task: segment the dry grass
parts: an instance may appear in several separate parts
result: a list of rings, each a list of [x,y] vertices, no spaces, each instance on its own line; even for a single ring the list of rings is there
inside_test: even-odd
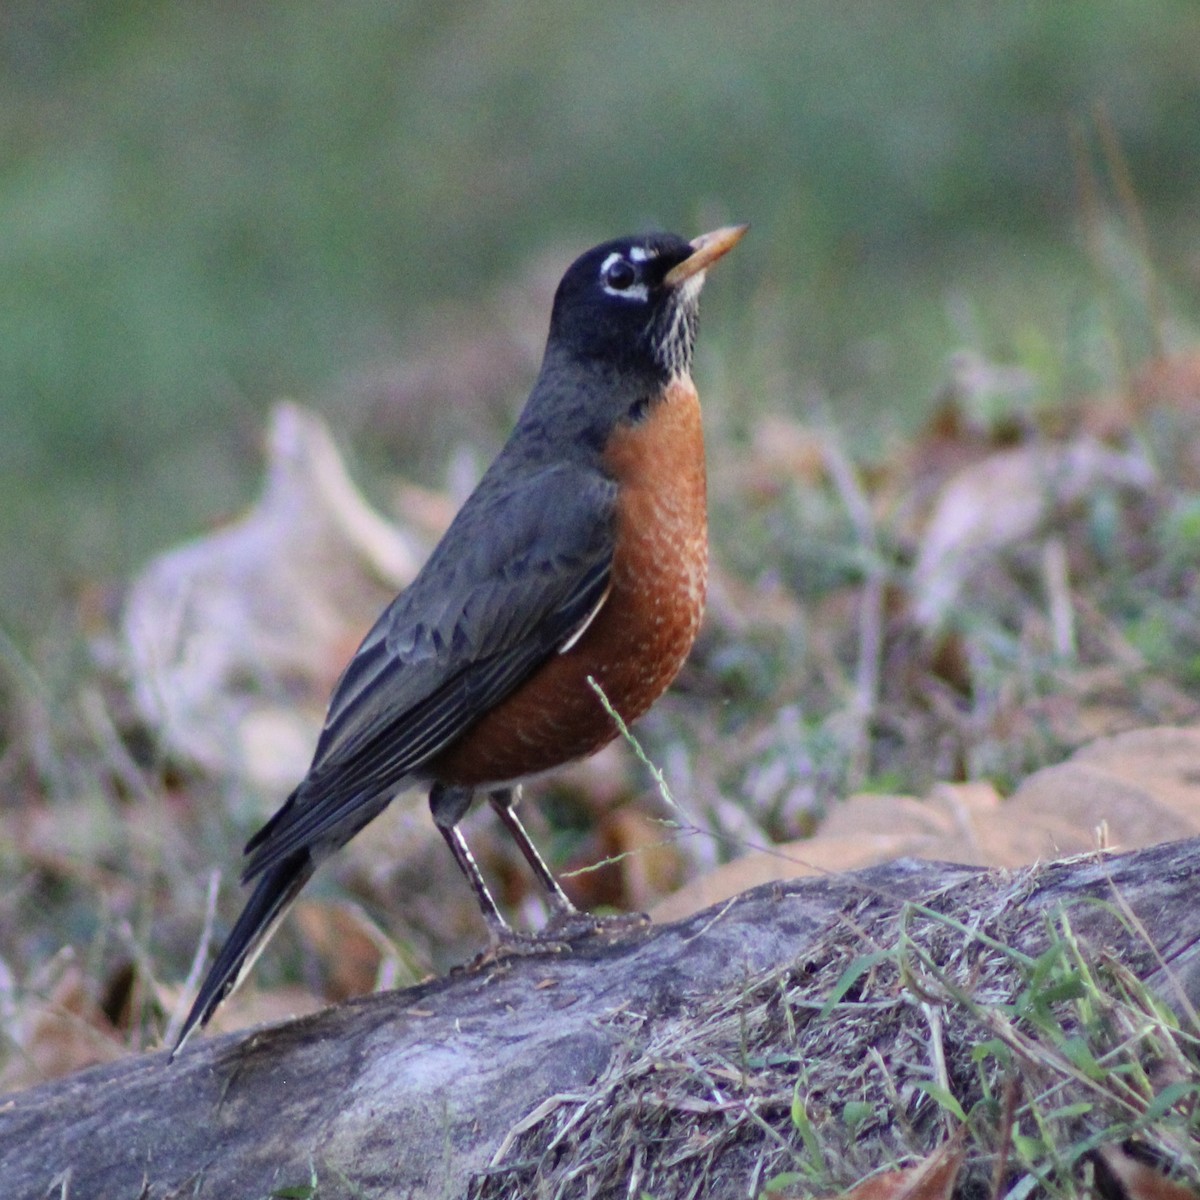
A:
[[[956,1194],[964,1196],[1083,1195],[1097,1146],[1123,1143],[1195,1186],[1200,1180],[1200,1029],[1193,1011],[1178,1016],[1137,979],[1156,965],[1155,951],[1114,905],[1106,947],[1084,943],[1073,932],[1069,910],[1051,918],[1021,908],[1051,866],[1017,874],[1010,888],[997,890],[993,876],[954,890],[954,920],[930,906],[907,906],[898,920],[870,897],[802,961],[676,1014],[621,1013],[624,1047],[588,1094],[550,1097],[519,1126],[471,1193],[475,1200],[516,1195],[557,1200],[587,1197],[712,1197],[831,1194],[880,1169],[922,1161],[963,1125],[969,1152]]]

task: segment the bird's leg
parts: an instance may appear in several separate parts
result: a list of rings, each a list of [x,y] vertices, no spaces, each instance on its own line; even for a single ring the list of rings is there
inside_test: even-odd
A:
[[[460,869],[470,884],[488,928],[490,938],[494,946],[512,939],[513,931],[500,912],[464,837],[457,826],[469,808],[473,797],[472,789],[463,787],[449,787],[436,782],[431,789],[429,797],[430,808],[435,823],[450,849]]]
[[[489,802],[515,842],[546,893],[555,918],[575,915],[578,911],[557,882],[537,850],[515,812],[521,797],[520,785],[510,788],[497,789],[489,793]]]
[[[624,931],[648,924],[650,918],[641,913],[622,913],[608,917],[597,917],[591,913],[581,912],[571,902],[546,865],[529,835],[517,816],[517,806],[521,801],[521,789],[520,785],[510,788],[500,788],[488,793],[488,800],[525,857],[546,893],[552,912],[541,937],[569,941],[602,932],[618,935]]]

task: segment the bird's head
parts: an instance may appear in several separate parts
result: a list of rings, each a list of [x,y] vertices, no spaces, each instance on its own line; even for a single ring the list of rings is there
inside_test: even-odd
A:
[[[690,371],[699,297],[707,268],[736,245],[749,226],[727,226],[689,241],[673,234],[657,233],[611,240],[585,252],[569,267],[557,288],[550,325],[550,348],[575,359],[599,361],[612,368],[669,377]]]

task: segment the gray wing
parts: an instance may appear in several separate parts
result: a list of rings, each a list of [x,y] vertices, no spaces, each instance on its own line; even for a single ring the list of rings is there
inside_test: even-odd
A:
[[[608,587],[613,551],[614,484],[599,473],[561,463],[528,473],[515,488],[510,475],[498,489],[485,477],[413,583],[384,612],[338,681],[310,771],[283,807],[248,844],[245,880],[258,875],[301,849],[332,849],[345,843],[386,805],[396,790],[563,645],[601,603]]]

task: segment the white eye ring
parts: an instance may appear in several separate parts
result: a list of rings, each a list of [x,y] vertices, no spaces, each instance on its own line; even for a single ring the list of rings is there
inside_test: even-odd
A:
[[[636,272],[626,257],[618,252],[613,252],[604,261],[600,270],[600,281],[606,294],[628,300],[645,301],[648,297],[647,285],[643,282],[636,282]],[[628,271],[633,273],[628,283],[620,284],[620,279],[628,278]],[[627,271],[615,271],[619,264],[623,264]]]

